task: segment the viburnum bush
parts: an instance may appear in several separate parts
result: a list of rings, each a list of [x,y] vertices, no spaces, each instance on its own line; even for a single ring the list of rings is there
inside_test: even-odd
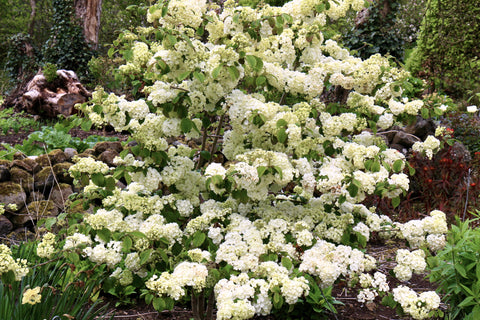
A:
[[[398,236],[412,242],[412,248],[441,247],[442,234],[446,232],[445,214],[438,213],[410,225],[396,223],[360,203],[370,194],[391,198],[396,206],[409,187],[404,154],[388,148],[376,130],[414,120],[424,103],[419,100],[409,101],[401,86],[409,74],[378,54],[361,61],[322,33],[330,30],[329,25],[352,9],[363,9],[364,0],[295,0],[280,7],[263,6],[259,8],[240,7],[230,0],[220,6],[196,0],[159,1],[150,7],[147,18],[152,25],[123,34],[109,55],[122,54],[126,62],[118,69],[134,86],[136,101],[97,88],[90,102],[81,105],[81,109],[95,125],[111,125],[118,131],[131,132],[132,143],[115,159],[115,168],[90,158],[78,158],[70,170],[71,175],[85,187],[82,195],[85,205],[94,204],[93,214],[86,213],[83,222],[71,226],[66,237],[54,251],[62,252],[75,264],[105,265],[110,274],[102,289],[126,301],[138,294],[160,311],[191,300],[195,319],[211,318],[214,307],[217,319],[245,319],[280,311],[283,316],[297,307],[314,312],[334,312],[330,287],[339,279],[350,279],[375,272],[376,260],[362,250],[373,231],[386,239]],[[429,303],[424,311],[422,301],[408,297],[415,306],[417,320],[434,313],[439,303]],[[323,96],[340,88],[349,94],[345,103],[324,103]],[[385,294],[389,289],[381,274],[374,274],[373,289]],[[428,154],[435,148],[435,137],[418,146]],[[364,291],[359,299],[366,302],[375,299],[375,294]]]

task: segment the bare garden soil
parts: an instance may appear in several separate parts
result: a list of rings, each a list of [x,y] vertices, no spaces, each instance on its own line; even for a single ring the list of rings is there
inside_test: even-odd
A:
[[[397,319],[410,320],[410,317],[397,315],[394,309],[381,305],[381,298],[377,297],[373,303],[363,304],[357,301],[358,288],[350,288],[345,281],[337,283],[333,289],[332,294],[340,304],[335,304],[337,314],[327,313],[322,318],[307,314],[303,315],[303,319],[362,320],[392,320]],[[114,307],[116,300],[110,297],[104,297],[105,301],[109,303],[109,315],[113,315],[113,319],[124,320],[189,320],[194,318],[188,307],[176,307],[170,311],[156,312],[151,305],[147,305],[139,298],[136,304],[123,307]],[[374,257],[379,263],[378,270],[388,275],[390,289],[402,284],[389,274],[395,265],[395,253],[400,248],[405,248],[405,244],[401,241],[392,241],[384,243],[375,243],[367,245],[366,252]],[[104,130],[93,130],[86,132],[80,129],[71,129],[70,136],[84,139],[90,135],[96,135],[114,137],[118,137],[121,142],[127,140],[128,136],[114,131]],[[403,283],[418,292],[435,290],[435,285],[430,283],[426,278],[426,274],[414,275],[408,283]],[[0,149],[3,142],[10,145],[21,144],[33,130],[27,130],[16,133],[10,131],[5,135],[0,132]],[[279,317],[270,315],[263,317],[255,317],[256,320],[275,320]],[[446,310],[446,306],[441,304],[441,309]]]

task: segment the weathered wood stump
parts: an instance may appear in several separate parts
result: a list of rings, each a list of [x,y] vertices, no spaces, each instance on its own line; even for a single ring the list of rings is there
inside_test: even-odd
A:
[[[55,117],[60,114],[65,116],[69,116],[78,112],[74,107],[75,104],[87,101],[91,94],[80,82],[77,76],[73,71],[63,70],[57,70],[57,77],[54,81],[48,82],[43,74],[38,74],[27,84],[26,91],[22,96],[21,102],[25,111],[31,114],[37,114],[46,117]]]

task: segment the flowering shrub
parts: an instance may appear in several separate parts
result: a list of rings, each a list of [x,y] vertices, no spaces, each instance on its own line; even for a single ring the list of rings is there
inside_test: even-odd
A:
[[[233,1],[226,1],[223,8],[201,1],[158,1],[149,9],[147,18],[154,26],[123,35],[121,49],[126,61],[119,69],[125,76],[140,83],[142,98],[133,102],[97,87],[91,101],[80,107],[94,125],[110,124],[118,131],[129,131],[136,142],[122,152],[115,160],[116,167],[108,168],[92,160],[80,160],[70,168],[71,175],[86,187],[84,196],[97,206],[92,213],[85,215],[84,222],[73,227],[62,249],[77,262],[82,255],[88,263],[105,266],[112,273],[103,290],[118,296],[141,295],[158,310],[172,308],[175,303],[190,297],[196,319],[209,318],[215,299],[218,319],[245,319],[282,310],[293,310],[296,304],[307,303],[318,313],[326,309],[334,311],[329,294],[332,285],[340,278],[350,278],[375,269],[375,259],[355,247],[365,246],[371,232],[380,232],[385,238],[399,234],[388,217],[379,215],[360,203],[370,194],[391,198],[397,203],[410,186],[408,176],[404,174],[405,156],[386,146],[384,140],[376,136],[377,127],[385,129],[396,123],[415,119],[424,102],[405,97],[400,85],[409,75],[378,54],[364,60],[352,56],[334,40],[325,38],[321,31],[328,22],[344,16],[350,9],[361,10],[364,0],[325,1],[295,0],[280,7],[237,7]],[[349,94],[345,104],[325,104],[321,97],[324,89],[341,87]],[[206,310],[202,304],[206,296],[209,300]],[[122,189],[117,181],[127,184]]]

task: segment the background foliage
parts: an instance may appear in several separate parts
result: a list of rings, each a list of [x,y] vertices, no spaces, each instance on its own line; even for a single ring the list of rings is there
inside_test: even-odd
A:
[[[426,15],[421,27],[417,50],[413,53],[409,64],[411,71],[430,80],[430,86],[434,89],[439,89],[458,97],[465,97],[468,91],[479,92],[480,88],[478,75],[480,71],[480,50],[478,45],[480,30],[480,21],[478,17],[480,13],[480,1],[462,0],[455,1],[439,0],[430,0],[427,5]]]

